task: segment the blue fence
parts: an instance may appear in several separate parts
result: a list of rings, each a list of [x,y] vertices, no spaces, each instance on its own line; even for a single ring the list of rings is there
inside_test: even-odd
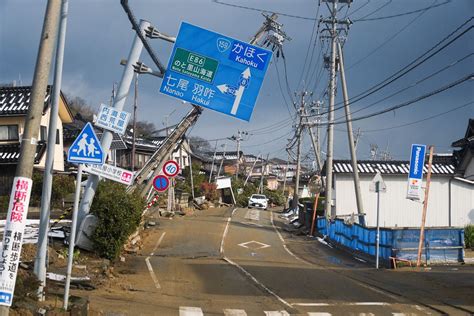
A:
[[[440,263],[463,262],[464,232],[462,228],[425,228],[425,243],[422,255],[422,260],[431,263]],[[326,228],[327,220],[323,217],[317,219],[317,229],[321,234],[329,236],[330,240],[337,244],[357,252],[363,253],[369,256],[375,257],[376,239],[376,227],[363,227],[358,224],[347,225],[341,218],[330,222],[329,231]],[[412,261],[416,261],[419,239],[420,230],[416,228],[380,228],[380,258],[389,261],[390,257],[395,257]]]

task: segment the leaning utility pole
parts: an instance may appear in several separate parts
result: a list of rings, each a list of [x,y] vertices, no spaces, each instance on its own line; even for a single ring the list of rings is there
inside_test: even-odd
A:
[[[50,113],[50,120],[48,128],[47,150],[43,181],[41,200],[40,222],[36,257],[34,264],[34,272],[38,279],[41,283],[38,289],[38,297],[40,301],[44,301],[44,288],[46,284],[47,237],[49,228],[49,224],[51,204],[52,185],[54,162],[54,157],[57,138],[56,132],[60,99],[60,94],[62,79],[63,63],[68,11],[68,0],[62,0],[61,16],[58,41],[56,51],[54,79],[52,93]]]
[[[264,175],[268,166],[269,154],[267,154],[267,157],[265,162],[265,166],[264,168],[262,164],[262,168],[261,177],[259,188],[259,193],[262,194],[263,194],[264,190]]]
[[[113,108],[118,111],[122,111],[127,97],[134,74],[134,70],[133,66],[138,62],[141,52],[143,48],[143,44],[138,35],[135,35],[134,41],[126,63],[114,102]],[[89,212],[99,181],[99,176],[95,175],[90,175],[88,179],[80,205],[78,216],[78,224],[81,225],[84,219]],[[106,154],[110,150],[110,146],[112,141],[112,132],[105,129],[101,141],[101,147]],[[139,32],[145,37],[145,31],[150,25],[149,21],[141,20],[139,26]],[[79,235],[83,229],[78,229],[78,233]]]
[[[4,232],[15,231],[21,234],[17,241],[20,244],[17,259],[13,260],[9,254],[13,254],[10,240],[13,239],[4,233],[1,255],[5,259],[3,260],[4,270],[8,264],[11,270],[17,272],[23,237],[25,221],[27,217],[28,207],[32,186],[32,177],[41,119],[44,106],[49,74],[57,35],[61,5],[61,0],[49,0],[47,5],[34,75],[29,107],[25,120],[25,124],[24,131],[21,143],[20,154],[12,189],[6,223]],[[2,299],[0,309],[0,316],[9,315],[9,306],[11,306],[15,284],[16,276],[11,280],[5,272],[0,278],[0,286],[2,287],[3,297],[10,297],[10,299]],[[20,221],[12,221],[13,214],[19,212],[13,212],[14,206],[21,207]],[[17,214],[14,218],[18,219]]]
[[[352,119],[350,110],[349,99],[347,89],[344,67],[344,61],[342,48],[340,42],[337,43],[339,58],[339,69],[341,77],[341,83],[343,95],[346,120],[348,136],[349,147],[351,156],[351,161],[353,172],[354,186],[355,190],[356,200],[359,222],[363,226],[365,226],[365,221],[363,205],[360,184],[359,173],[357,163],[357,159],[354,140],[352,128]]]
[[[292,207],[293,209],[298,207],[299,191],[299,187],[301,163],[301,154],[302,140],[304,128],[303,123],[304,111],[304,107],[305,103],[304,98],[307,92],[301,92],[301,102],[299,112],[300,119],[299,120],[299,124],[297,128],[297,150],[296,165],[297,163],[296,170],[296,175],[294,193],[292,203]]]
[[[135,171],[136,149],[136,139],[137,131],[136,133],[137,123],[137,118],[138,96],[138,74],[135,74],[134,87],[134,94],[133,115],[133,124],[132,141],[131,162],[131,168],[132,172]]]

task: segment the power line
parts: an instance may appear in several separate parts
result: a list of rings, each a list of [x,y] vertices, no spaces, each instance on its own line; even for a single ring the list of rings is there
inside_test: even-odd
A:
[[[300,76],[299,83],[298,85],[300,85],[303,78],[304,73],[306,68],[306,65],[311,47],[313,42],[314,35],[316,27],[317,24],[318,26],[318,31],[319,29],[319,23],[316,22],[318,22],[317,19],[315,19],[313,24],[312,31],[306,54],[304,62],[303,69]],[[316,14],[316,18],[318,17],[320,8],[320,3],[318,3],[317,11]],[[316,43],[316,39],[314,40],[315,44],[313,44],[313,53],[314,51],[314,47]],[[317,38],[319,32],[316,32],[316,38]]]
[[[378,8],[371,12],[361,18],[356,20],[356,21],[358,20],[362,20],[376,13],[384,8],[389,5],[392,1],[393,0],[388,0],[387,2]]]
[[[419,19],[427,10],[424,10],[418,15],[404,26],[383,42],[376,47],[370,52],[351,65],[347,67],[347,71],[348,70],[363,62],[364,61],[395,38],[408,28],[411,25]],[[434,0],[434,2],[432,3],[434,3],[438,0]]]
[[[402,92],[412,88],[433,77],[452,67],[461,62],[473,56],[474,52],[469,54],[447,65],[441,69],[436,71],[425,77],[415,82],[410,85],[395,92],[385,97],[366,106],[356,110],[352,112],[352,114],[356,113],[371,107],[384,101],[392,97],[401,93]]]
[[[233,4],[217,0],[211,0],[217,4],[233,7],[234,7],[247,10],[256,11],[264,13],[275,13],[281,16],[285,16],[287,17],[313,21],[318,19],[313,18],[296,15],[290,14],[274,11],[266,10],[253,7],[246,6]]]
[[[354,14],[366,6],[370,3],[370,0],[367,0],[367,2],[359,7],[359,8],[356,9],[347,16],[348,17]]]
[[[155,53],[151,46],[149,44],[147,40],[140,31],[139,25],[138,24],[131,9],[128,4],[128,0],[121,0],[121,4],[127,15],[131,23],[133,28],[140,39],[151,58],[162,74],[164,74],[166,70],[164,66],[158,58]]]
[[[391,107],[386,109],[375,112],[371,114],[366,115],[354,118],[349,121],[357,121],[373,117],[393,111],[400,108],[408,106],[417,102],[435,95],[445,91],[463,83],[469,80],[473,80],[474,76],[474,72],[468,75],[449,84],[440,88],[423,95],[411,100]],[[330,124],[336,125],[339,124],[343,124],[347,122],[347,119],[342,121],[332,122],[327,123]]]
[[[374,85],[370,88],[349,99],[352,104],[361,100],[371,95],[392,83],[402,77],[422,64],[433,57],[460,38],[466,34],[474,28],[472,25],[447,43],[442,46],[430,54],[430,52],[440,45],[474,19],[474,17],[471,17],[437,43],[432,47],[426,51],[407,65],[394,73],[393,74],[377,84]],[[333,111],[339,110],[345,106],[343,105],[341,106],[335,107]],[[320,113],[321,115],[329,113],[330,111]],[[341,102],[336,105],[340,105],[343,103]]]
[[[415,10],[393,15],[377,17],[373,18],[366,19],[364,18],[354,20],[354,22],[361,22],[372,21],[389,19],[414,14],[420,12],[425,12],[431,9],[445,5],[451,2],[451,0],[446,0],[445,2],[438,4],[433,4],[427,7]]]
[[[292,118],[292,113],[290,109],[291,108],[285,96],[281,82],[280,77],[279,69],[278,68],[277,63],[274,63],[277,75],[277,78],[280,91],[281,94],[284,102],[287,108],[290,118]],[[290,95],[290,100],[292,100],[291,93]],[[288,94],[288,91],[287,92]]]
[[[468,106],[474,104],[474,101],[470,101],[460,106],[454,108],[447,111],[436,114],[422,119],[403,124],[389,127],[385,128],[376,129],[368,130],[364,130],[364,133],[368,133],[377,132],[395,129],[408,126],[417,124],[426,121],[439,117],[440,117],[463,108]]]

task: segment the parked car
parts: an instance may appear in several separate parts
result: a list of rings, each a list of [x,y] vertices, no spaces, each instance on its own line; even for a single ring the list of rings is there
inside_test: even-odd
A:
[[[254,208],[252,207],[259,208],[266,210],[268,206],[268,200],[266,196],[261,194],[253,194],[249,199],[248,204],[248,208]]]

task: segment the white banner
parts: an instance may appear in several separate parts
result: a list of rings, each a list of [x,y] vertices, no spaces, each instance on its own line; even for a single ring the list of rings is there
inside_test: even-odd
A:
[[[15,177],[14,179],[6,221],[0,258],[0,305],[12,306],[12,303],[18,267],[22,246],[23,237],[27,216],[32,186],[32,179],[21,177]]]
[[[83,170],[85,172],[99,176],[124,184],[128,186],[133,183],[134,175],[135,173],[131,171],[110,165],[106,164],[101,165],[93,164],[85,164]]]

